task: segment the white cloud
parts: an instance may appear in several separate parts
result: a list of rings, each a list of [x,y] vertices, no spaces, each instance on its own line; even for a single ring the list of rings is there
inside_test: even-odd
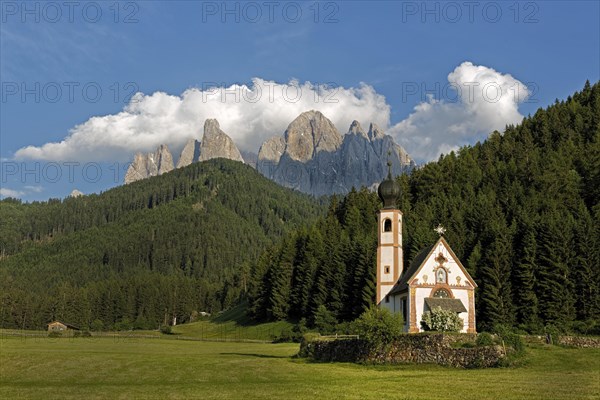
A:
[[[15,154],[15,159],[30,159],[52,161],[129,161],[136,151],[150,152],[163,143],[168,144],[176,158],[188,138],[202,138],[204,121],[208,118],[217,118],[223,130],[232,137],[240,149],[256,152],[263,141],[272,136],[282,134],[289,123],[301,113],[312,109],[319,110],[332,120],[341,133],[345,133],[353,120],[357,120],[366,127],[371,121],[387,129],[416,161],[428,161],[459,147],[484,138],[495,129],[502,130],[506,124],[519,122],[522,118],[517,107],[529,94],[525,86],[510,75],[500,73],[490,68],[464,62],[448,75],[448,83],[460,93],[456,101],[430,99],[417,105],[406,119],[392,126],[390,120],[391,110],[384,97],[367,84],[361,84],[358,88],[330,87],[292,81],[283,84],[256,78],[248,85],[235,85],[223,87],[190,88],[179,96],[158,92],[148,95],[138,93],[119,114],[93,117],[72,129],[61,142],[21,148]]]
[[[45,190],[44,189],[42,186],[24,186],[24,189],[31,193],[40,193]]]
[[[502,74],[488,67],[475,65],[470,62],[464,62],[448,75],[448,83],[442,93],[451,93],[454,88],[457,95],[456,99],[448,99],[436,100],[432,98],[415,106],[414,111],[407,118],[390,128],[388,133],[395,137],[407,150],[411,156],[418,160],[429,161],[437,158],[442,153],[446,154],[462,146],[487,137],[489,133],[495,130],[503,131],[505,125],[519,123],[523,117],[518,110],[518,105],[527,99],[529,93],[525,85],[508,74]]]
[[[6,197],[19,198],[25,194],[23,191],[15,190],[7,188],[0,188],[0,197]]]
[[[4,188],[0,188],[0,198],[8,198],[6,197],[19,198],[34,193],[41,193],[45,189],[41,186],[25,186],[19,190],[15,189]]]
[[[187,90],[179,97],[160,92],[149,95],[137,94],[121,113],[110,115],[93,117],[72,129],[67,137],[61,142],[21,148],[15,154],[15,158],[54,161],[129,161],[135,151],[152,151],[162,143],[168,144],[177,158],[178,152],[189,138],[202,138],[204,121],[208,118],[217,118],[223,130],[230,135],[240,148],[257,152],[263,141],[274,135],[281,135],[289,123],[301,113],[312,109],[319,110],[329,117],[340,131],[345,133],[354,119],[364,124],[374,122],[382,126],[389,126],[390,108],[385,99],[370,86],[362,84],[357,88],[332,87],[328,88],[308,82],[301,84],[296,81],[282,84],[255,78],[250,85],[233,85],[226,88],[206,86],[205,90],[194,88]]]

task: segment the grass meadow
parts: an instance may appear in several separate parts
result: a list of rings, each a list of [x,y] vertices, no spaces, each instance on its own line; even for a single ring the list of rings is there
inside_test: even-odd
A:
[[[600,395],[600,350],[571,349],[540,345],[529,347],[526,362],[516,367],[479,370],[463,370],[427,365],[373,366],[342,363],[314,363],[294,357],[300,347],[296,344],[278,344],[173,340],[169,338],[104,337],[100,338],[55,338],[2,336],[0,340],[0,399],[191,399],[318,399],[539,399],[598,399]]]

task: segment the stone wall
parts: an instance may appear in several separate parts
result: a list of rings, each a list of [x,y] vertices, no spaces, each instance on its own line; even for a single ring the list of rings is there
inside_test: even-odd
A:
[[[561,345],[574,347],[587,348],[600,348],[600,337],[573,336],[560,336],[557,342]]]
[[[481,368],[497,366],[505,356],[502,346],[495,346],[460,348],[451,347],[455,343],[474,343],[476,335],[416,334],[418,335],[402,335],[390,344],[378,349],[372,349],[365,340],[359,339],[302,341],[299,356],[311,358],[316,361],[331,362],[353,362],[383,364],[418,363],[433,363],[441,365],[466,368]]]

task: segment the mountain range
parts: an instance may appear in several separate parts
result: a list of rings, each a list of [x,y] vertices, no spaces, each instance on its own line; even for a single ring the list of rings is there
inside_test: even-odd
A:
[[[343,194],[349,192],[352,187],[370,187],[381,181],[387,173],[386,163],[390,162],[392,174],[398,175],[412,170],[416,165],[405,150],[375,124],[371,124],[366,132],[357,121],[353,121],[346,135],[341,135],[332,122],[320,112],[312,110],[303,113],[291,122],[282,136],[275,136],[265,141],[259,149],[258,155],[248,152],[241,153],[231,138],[221,130],[217,119],[209,119],[205,120],[203,137],[201,141],[194,138],[189,139],[182,151],[175,166],[172,154],[166,144],[160,145],[155,152],[146,154],[137,153],[125,176],[125,184],[158,175],[189,165],[194,162],[203,161],[215,158],[224,158],[247,163],[258,170],[263,175],[283,186],[317,196],[338,193]]]

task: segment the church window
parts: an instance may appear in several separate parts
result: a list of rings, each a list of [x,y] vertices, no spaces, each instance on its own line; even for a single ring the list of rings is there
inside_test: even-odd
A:
[[[439,283],[446,283],[446,272],[444,268],[438,268],[437,272],[436,273],[436,282]]]
[[[407,317],[407,300],[406,298],[401,300],[402,306],[402,310],[403,320],[406,321]]]
[[[389,295],[386,295],[385,299],[385,303],[389,303],[390,301]]]
[[[390,219],[385,219],[384,224],[384,232],[391,232],[392,230],[392,223]]]
[[[438,290],[434,292],[433,297],[436,298],[450,298],[450,295],[448,291],[444,289],[438,289]]]
[[[390,266],[385,266],[384,269],[384,273],[386,274],[390,273]]]

